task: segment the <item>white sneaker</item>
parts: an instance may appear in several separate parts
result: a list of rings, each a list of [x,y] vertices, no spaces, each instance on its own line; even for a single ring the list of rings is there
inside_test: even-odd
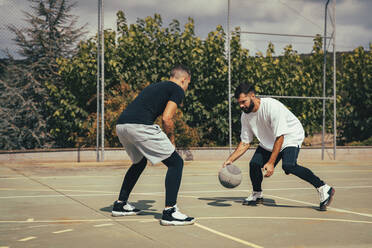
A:
[[[142,211],[138,209],[128,203],[117,201],[115,201],[114,204],[112,212],[112,216],[116,217],[119,216],[123,216],[136,215],[140,213]]]
[[[160,220],[160,224],[163,225],[167,226],[174,225],[190,225],[194,223],[196,218],[190,217],[180,212],[177,206],[176,205],[171,208],[167,209],[164,209],[163,212],[162,219]]]
[[[242,204],[245,205],[252,205],[254,206],[258,204],[263,204],[263,196],[262,191],[253,191],[250,196],[249,196],[245,199],[244,199]]]
[[[330,205],[333,199],[334,193],[335,195],[335,189],[330,186],[326,184],[318,188],[317,189],[319,193],[320,201],[320,210],[322,211],[326,211],[327,207],[328,206]]]

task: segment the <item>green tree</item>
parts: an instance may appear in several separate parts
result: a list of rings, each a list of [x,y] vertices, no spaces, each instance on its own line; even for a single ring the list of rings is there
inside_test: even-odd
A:
[[[223,146],[228,144],[228,63],[226,53],[226,34],[221,26],[210,32],[204,41],[194,34],[194,21],[190,18],[182,28],[177,20],[173,20],[168,27],[163,27],[161,16],[156,14],[152,17],[138,19],[136,23],[128,25],[124,13],[120,10],[117,14],[117,31],[105,30],[105,92],[111,100],[119,98],[117,91],[125,98],[131,99],[131,92],[137,92],[150,82],[165,80],[169,77],[169,71],[175,63],[182,63],[190,66],[192,73],[192,81],[187,92],[182,111],[181,119],[191,128],[195,128],[200,135],[200,139],[195,138],[200,146]],[[322,41],[320,35],[314,39],[314,45],[311,54],[301,55],[296,52],[291,45],[286,46],[282,55],[276,55],[274,45],[270,43],[265,54],[259,53],[252,57],[247,49],[242,48],[239,31],[232,36],[231,45],[232,91],[241,82],[255,83],[258,93],[267,95],[322,96],[323,66],[323,60]],[[77,102],[78,107],[89,113],[90,117],[85,123],[85,127],[90,128],[95,125],[96,97],[96,55],[96,36],[79,44],[77,56],[59,60],[60,75]],[[307,135],[320,132],[322,123],[322,101],[314,100],[281,99],[299,118],[303,124]],[[240,133],[240,110],[233,99],[232,109],[233,141],[238,142]],[[333,96],[331,58],[328,54],[326,96]],[[121,109],[117,109],[113,104],[107,102],[107,109],[111,114],[105,119],[109,122],[104,125],[112,125],[115,121]],[[327,100],[326,117],[328,131],[332,129],[333,105]],[[129,92],[117,90],[125,82],[130,88]],[[92,146],[95,142],[93,130],[89,129]],[[113,144],[118,144],[114,137],[106,137]],[[106,135],[115,135],[112,131]]]
[[[48,147],[52,146],[59,147],[69,147],[74,145],[74,136],[78,136],[81,130],[82,120],[86,115],[85,111],[79,108],[76,103],[76,99],[65,86],[60,76],[57,60],[61,58],[73,56],[76,44],[83,33],[83,27],[75,28],[77,18],[69,14],[75,4],[69,4],[69,0],[29,0],[33,13],[29,12],[25,13],[27,23],[29,23],[29,27],[20,29],[13,25],[8,27],[16,36],[15,41],[19,48],[19,53],[24,59],[23,67],[8,66],[8,75],[19,74],[16,78],[6,78],[2,79],[3,88],[9,89],[9,94],[3,95],[2,99],[19,98],[29,103],[38,114],[32,126],[27,124],[35,118],[21,115],[23,111],[17,110],[17,104],[8,104],[9,110],[19,115],[7,120],[12,128],[8,131],[28,145],[11,146],[14,149],[25,148]],[[23,133],[32,133],[33,135],[27,135]],[[27,132],[20,132],[26,128]],[[19,105],[24,107],[24,103]]]
[[[0,112],[0,149],[6,150],[23,149],[29,149],[37,147],[42,147],[48,145],[51,139],[47,129],[47,125],[42,112],[40,105],[45,94],[45,90],[40,84],[28,71],[29,66],[22,65],[22,63],[18,63],[11,59],[8,64],[3,64],[4,72],[0,78],[0,101],[1,105]]]
[[[372,62],[372,44],[370,44],[369,51],[361,47],[356,48],[353,52],[342,56],[342,61],[341,70],[339,74],[339,91],[340,101],[338,107],[338,115],[341,133],[342,142],[361,141],[366,140],[372,136],[372,132],[371,128],[372,124]]]

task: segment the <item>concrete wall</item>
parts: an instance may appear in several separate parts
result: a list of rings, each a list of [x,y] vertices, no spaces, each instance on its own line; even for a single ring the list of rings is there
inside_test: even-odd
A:
[[[60,149],[58,150],[48,150],[22,151],[0,151],[0,163],[27,163],[50,162],[96,162],[96,151],[91,149],[80,150],[76,149]],[[224,161],[229,155],[229,148],[192,148],[188,150],[180,150],[179,153],[186,161]],[[336,152],[336,157],[337,161],[372,161],[372,147],[339,147]],[[110,148],[105,150],[105,162],[116,161],[125,161],[129,159],[124,149],[114,149]],[[299,156],[299,160],[306,161],[321,160],[321,148],[302,148]],[[325,161],[333,161],[333,148],[329,148],[325,150]],[[256,149],[249,149],[240,160],[249,160],[252,156],[255,150]]]

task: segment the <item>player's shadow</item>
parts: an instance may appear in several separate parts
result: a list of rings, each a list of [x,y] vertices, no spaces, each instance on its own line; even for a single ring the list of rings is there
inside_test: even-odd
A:
[[[197,199],[210,202],[207,203],[207,205],[219,207],[227,207],[232,206],[232,204],[228,202],[242,202],[243,200],[243,198],[239,197],[212,197],[206,198],[202,197]]]
[[[157,209],[153,209],[151,208],[155,202],[154,200],[140,200],[137,202],[130,202],[130,204],[134,206],[136,208],[142,210],[138,215],[142,215],[142,216],[146,215],[150,215],[154,216],[155,219],[161,219],[162,215]],[[100,209],[101,211],[105,212],[109,212],[111,213],[113,206],[113,204],[109,205],[111,206],[104,207]]]
[[[303,206],[293,205],[281,204],[277,204],[275,200],[273,199],[268,198],[264,198],[263,203],[262,205],[270,207],[288,208],[305,208],[319,210],[319,208],[314,206]]]
[[[207,205],[219,207],[227,207],[232,206],[231,202],[242,204],[245,197],[211,197],[209,198],[197,198],[200,200],[209,201]],[[275,200],[273,199],[268,198],[264,198],[263,203],[262,205],[270,207],[289,208],[306,208],[318,210],[320,209],[314,206],[301,206],[293,205],[281,204],[277,204]],[[255,206],[260,206],[258,205],[252,205]]]

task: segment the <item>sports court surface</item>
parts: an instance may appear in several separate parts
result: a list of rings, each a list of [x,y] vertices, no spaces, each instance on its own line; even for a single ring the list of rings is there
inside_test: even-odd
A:
[[[164,202],[164,179],[167,168],[163,165],[147,167],[133,191],[130,200],[136,207],[144,210],[142,215],[125,217],[111,217],[111,207],[119,192],[124,174],[128,167],[115,163],[105,163],[105,167],[94,163],[66,164],[59,163],[26,165],[6,164],[0,165],[0,247],[51,247],[55,248],[62,247],[202,247],[224,248],[229,247],[372,247],[372,161],[335,163],[317,162],[302,163],[336,189],[335,199],[326,213],[318,211],[318,194],[312,187],[294,176],[286,176],[279,165],[270,179],[264,179],[264,205],[254,206],[244,206],[240,203],[249,193],[251,189],[248,173],[248,162],[242,161],[235,163],[243,170],[243,183],[235,189],[225,189],[217,181],[217,172],[223,161],[211,162],[200,162],[194,161],[185,163],[183,178],[178,200],[178,205],[181,211],[197,219],[196,224],[190,226],[172,227],[164,227],[159,224]]]

